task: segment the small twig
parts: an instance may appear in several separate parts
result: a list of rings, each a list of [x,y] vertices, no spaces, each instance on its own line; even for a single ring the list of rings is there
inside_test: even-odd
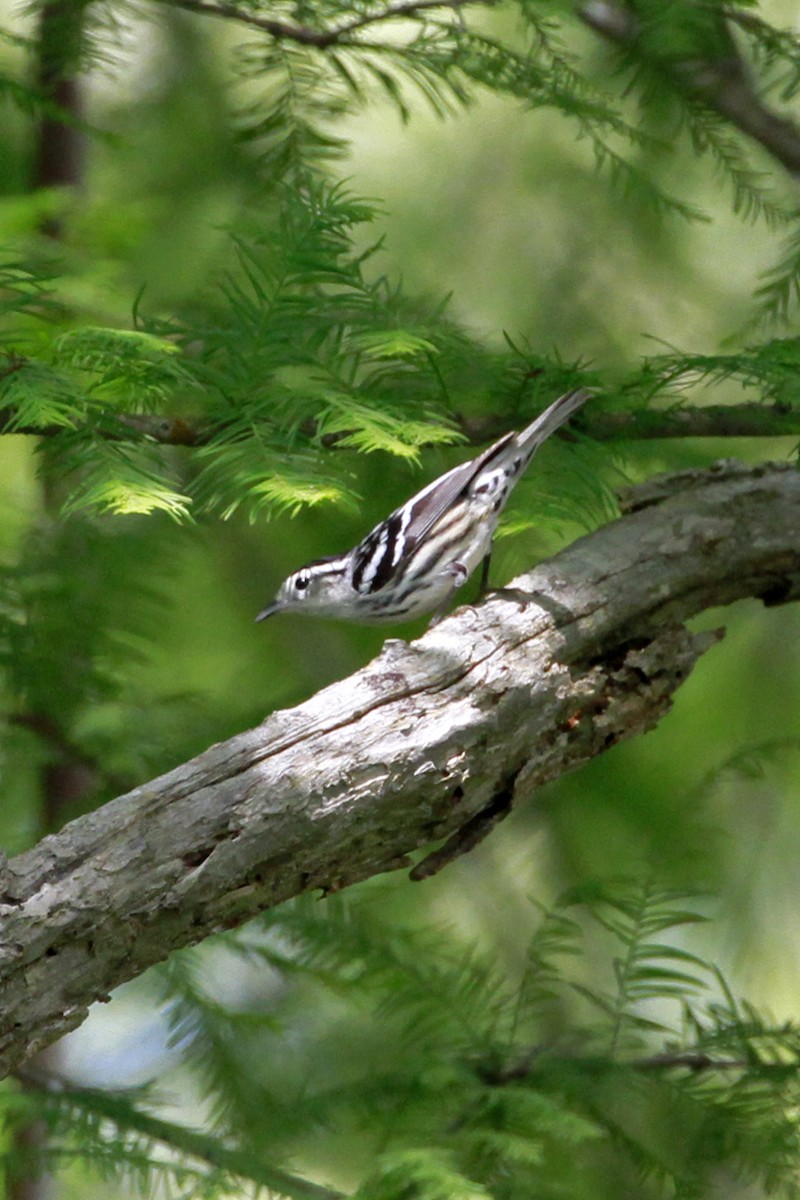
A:
[[[421,881],[431,877],[457,858],[471,851],[510,813],[513,803],[516,773],[503,783],[487,806],[471,818],[439,847],[429,854],[410,871],[409,876],[413,881]],[[458,792],[463,796],[463,792],[459,787]]]
[[[205,445],[212,441],[215,429],[219,428],[197,420],[146,414],[109,414],[103,426],[93,426],[92,432],[106,441],[127,441],[140,439],[164,445],[183,446]],[[12,409],[0,409],[0,434],[13,434],[51,438],[64,434],[65,427],[59,424],[41,425],[23,425],[15,423],[15,414]]]
[[[721,1071],[772,1070],[787,1071],[786,1063],[772,1063],[760,1064],[745,1058],[716,1058],[700,1050],[663,1052],[632,1059],[603,1059],[592,1056],[553,1056],[544,1045],[529,1048],[513,1062],[506,1065],[482,1063],[473,1064],[473,1068],[480,1079],[489,1086],[502,1087],[530,1078],[543,1070],[564,1066],[580,1070],[593,1071],[634,1070],[638,1072],[652,1072],[678,1069],[698,1073]]]
[[[780,1065],[782,1070],[786,1071],[786,1064],[758,1064],[743,1058],[715,1058],[703,1051],[689,1051],[687,1052],[663,1052],[632,1060],[630,1065],[638,1071],[651,1071],[678,1068],[687,1069],[694,1073],[712,1071],[747,1070],[757,1066],[761,1069]]]
[[[763,103],[752,83],[746,67],[731,37],[727,53],[713,58],[698,57],[675,62],[662,57],[653,60],[656,66],[670,76],[681,89],[694,96],[733,124],[743,133],[757,142],[793,176],[800,176],[800,128],[789,118],[775,113]],[[584,23],[609,41],[626,48],[635,47],[643,52],[640,26],[633,9],[615,0],[589,0],[578,8],[578,14]],[[736,14],[725,14],[730,18]]]
[[[62,782],[70,793],[75,789],[94,792],[102,785],[116,792],[120,792],[133,785],[134,780],[115,772],[107,773],[100,759],[82,749],[71,740],[52,717],[42,712],[22,712],[10,713],[6,719],[10,725],[26,729],[33,733],[52,751]]]
[[[267,1190],[302,1200],[345,1200],[342,1193],[267,1164],[252,1154],[221,1143],[219,1139],[142,1111],[132,1104],[130,1093],[79,1086],[55,1074],[27,1066],[15,1071],[15,1077],[29,1089],[35,1088],[46,1095],[59,1098],[103,1119],[118,1120],[119,1128],[127,1132],[133,1131],[211,1167],[254,1182]]]
[[[583,411],[574,422],[576,430],[595,441],[654,440],[669,438],[708,438],[800,437],[800,409],[778,404],[751,403],[627,411],[604,410],[599,405]],[[221,422],[209,423],[197,418],[165,417],[149,414],[111,414],[103,427],[95,426],[93,432],[105,440],[114,441],[142,440],[164,445],[191,447],[210,445],[225,425]],[[507,432],[509,425],[507,416],[467,417],[456,414],[453,420],[470,445],[482,444]],[[29,426],[15,424],[13,410],[0,410],[0,434],[15,434],[52,438],[64,433],[63,425]],[[321,437],[320,444],[327,449],[337,448],[347,437],[347,430]],[[316,423],[308,420],[301,431],[312,441],[317,435]],[[558,435],[574,441],[574,434],[567,430]]]
[[[298,44],[324,49],[334,45],[350,43],[353,34],[364,27],[389,20],[415,17],[419,13],[427,10],[448,8],[457,11],[469,3],[493,4],[494,0],[414,0],[388,5],[385,9],[358,17],[326,30],[319,30],[276,20],[243,10],[232,4],[216,2],[212,0],[171,0],[173,6],[197,13],[236,21],[260,29],[276,39],[293,41]]]
[[[711,405],[700,407],[674,407],[667,409],[614,410],[604,409],[601,402],[585,408],[573,422],[575,430],[596,441],[641,440],[675,438],[779,437],[800,435],[800,410],[781,404],[765,404],[750,402],[732,405]],[[457,418],[460,427],[471,442],[480,442],[499,435],[507,430],[509,424],[494,417],[486,422]],[[568,429],[561,433],[569,441],[575,436]]]

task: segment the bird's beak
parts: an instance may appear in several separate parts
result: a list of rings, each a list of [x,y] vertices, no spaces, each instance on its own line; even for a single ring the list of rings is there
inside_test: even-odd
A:
[[[273,603],[261,612],[258,615],[255,619],[256,622],[261,622],[279,611],[281,607],[278,603]]]

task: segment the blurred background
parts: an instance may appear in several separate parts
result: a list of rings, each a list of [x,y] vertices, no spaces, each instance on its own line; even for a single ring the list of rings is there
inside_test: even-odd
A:
[[[10,854],[30,846],[43,832],[346,676],[378,654],[387,632],[286,616],[256,627],[252,620],[287,573],[309,559],[348,548],[396,504],[469,452],[465,447],[423,450],[419,465],[342,449],[334,465],[361,499],[349,510],[323,506],[252,523],[244,513],[179,522],[164,513],[60,518],[61,485],[42,478],[38,438],[9,434],[0,438],[0,554],[23,620],[4,655],[0,833]],[[507,336],[534,356],[588,365],[613,390],[644,358],[670,348],[703,355],[746,343],[755,287],[780,250],[781,235],[766,223],[735,214],[718,172],[679,146],[640,149],[640,166],[707,215],[696,222],[658,213],[598,173],[591,148],[559,114],[489,94],[444,120],[414,96],[408,121],[377,95],[334,121],[347,148],[332,170],[378,208],[378,220],[357,231],[363,248],[383,240],[366,270],[386,275],[429,306],[446,301],[450,318],[499,354]],[[726,639],[702,660],[659,728],[542,791],[472,853],[426,883],[412,886],[403,875],[364,883],[355,899],[379,922],[404,928],[447,926],[459,943],[479,946],[512,972],[518,970],[530,932],[531,897],[546,906],[568,887],[657,865],[666,886],[703,891],[708,924],[684,935],[691,950],[718,963],[737,989],[781,1019],[796,1015],[800,980],[798,901],[800,734],[799,612],[750,603],[699,617],[697,627],[727,627]],[[165,6],[118,8],[105,51],[82,75],[81,170],[77,190],[32,187],[36,117],[6,98],[0,128],[0,243],[7,257],[57,265],[65,324],[130,327],[135,305],[164,321],[198,308],[235,257],[230,235],[275,196],[256,138],[242,137],[242,112],[259,101],[259,74],[235,73],[243,31]],[[508,513],[509,526],[538,511],[542,519],[498,542],[493,579],[505,580],[598,522],[598,511],[559,501],[563,478],[579,496],[581,475],[599,472],[607,487],[723,457],[784,458],[795,450],[794,439],[749,441],[703,439],[546,447]],[[186,1040],[163,1001],[163,976],[148,976],[125,987],[58,1049],[58,1070],[83,1085],[117,1088],[158,1080],[183,1122],[202,1120],[202,1089],[182,1061]],[[216,944],[191,960],[209,997],[233,1010],[278,1011],[290,1001],[290,1061],[340,1079],[348,1053],[372,1062],[379,1050],[334,1001],[286,981]],[[372,1151],[330,1129],[298,1143],[305,1167],[349,1187]],[[37,14],[3,0],[3,75],[23,77]],[[128,1195],[128,1187],[73,1165],[46,1186],[59,1198]],[[266,1072],[277,1088],[290,1067],[274,1047],[234,1041],[230,1051],[244,1074]],[[614,78],[609,53],[590,32],[575,24],[567,33],[590,78]],[[698,385],[688,393],[692,404],[740,400],[738,384]],[[485,28],[507,34],[514,18],[502,9],[479,17]],[[762,4],[766,18],[790,27],[796,5]],[[773,164],[754,151],[756,164],[789,196]],[[180,475],[193,451],[166,449]]]

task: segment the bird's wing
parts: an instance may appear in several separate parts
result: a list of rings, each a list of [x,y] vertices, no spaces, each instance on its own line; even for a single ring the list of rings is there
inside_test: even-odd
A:
[[[515,432],[512,430],[474,459],[459,465],[443,475],[424,488],[403,507],[411,512],[404,532],[409,549],[418,544],[439,518],[468,487],[489,461],[515,438]]]
[[[403,532],[408,549],[412,549],[427,533],[435,522],[484,469],[500,458],[510,443],[515,442],[520,450],[520,462],[514,464],[513,474],[525,471],[536,448],[569,419],[590,397],[592,393],[582,388],[564,394],[551,403],[538,417],[519,433],[510,431],[474,459],[460,465],[431,483],[391,516],[390,520],[410,509]]]
[[[433,481],[372,530],[355,549],[352,579],[355,590],[370,593],[378,590],[390,581],[402,556],[407,555],[425,536],[437,520],[463,492],[491,458],[507,445],[516,436],[513,430],[474,459],[459,465]]]

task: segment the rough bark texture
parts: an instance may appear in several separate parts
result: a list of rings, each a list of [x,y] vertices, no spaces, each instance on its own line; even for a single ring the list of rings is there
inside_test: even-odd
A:
[[[632,492],[626,516],[580,541],[516,582],[517,589],[460,612],[412,644],[390,641],[372,664],[292,710],[275,713],[262,724],[78,820],[5,866],[0,883],[0,1065],[5,1071],[81,1021],[90,1002],[178,948],[310,888],[332,889],[407,863],[407,853],[465,826],[471,819],[529,796],[540,786],[618,742],[653,726],[669,707],[673,693],[715,636],[693,636],[680,623],[703,608],[751,595],[777,604],[800,596],[800,475],[783,465],[752,469],[726,462],[709,471],[685,473]]]

